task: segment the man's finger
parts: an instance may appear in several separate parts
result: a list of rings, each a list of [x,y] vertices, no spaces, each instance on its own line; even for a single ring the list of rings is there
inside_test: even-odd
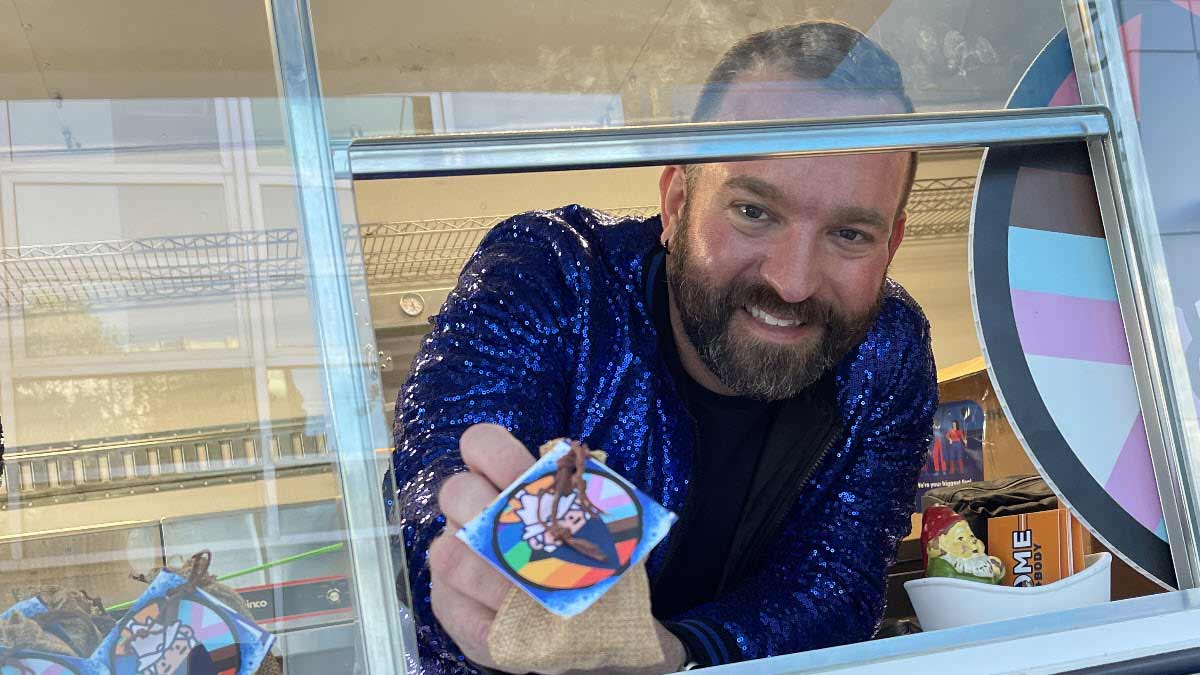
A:
[[[444,480],[438,494],[438,506],[450,522],[466,523],[474,518],[499,496],[497,489],[484,477],[471,471],[467,471],[451,476]]]
[[[480,603],[470,598],[444,583],[438,583],[436,579],[430,590],[430,597],[434,614],[445,631],[468,659],[485,667],[494,667],[487,649],[487,638],[495,618],[495,613]]]
[[[498,611],[503,601],[514,585],[461,541],[452,536],[443,536],[436,539],[430,546],[430,561],[431,571],[438,583],[447,584],[457,591],[471,598],[493,611]]]
[[[460,452],[464,461],[471,470],[486,477],[499,489],[503,489],[513,482],[535,462],[534,455],[517,439],[503,427],[493,424],[477,424],[466,429],[460,438]]]

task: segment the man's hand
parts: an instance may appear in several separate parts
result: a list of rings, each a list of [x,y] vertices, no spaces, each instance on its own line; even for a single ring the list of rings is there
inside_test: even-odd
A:
[[[431,545],[429,555],[431,575],[431,602],[436,618],[468,659],[481,666],[495,668],[487,649],[487,638],[497,611],[513,584],[455,536],[456,532],[499,496],[501,490],[513,482],[535,462],[533,455],[503,427],[491,424],[480,424],[468,428],[460,439],[460,453],[469,470],[444,480],[438,496],[439,508],[447,519],[445,531]]]
[[[445,531],[430,545],[431,595],[432,609],[440,624],[470,661],[486,668],[499,669],[488,652],[487,642],[491,627],[500,606],[513,584],[455,536],[462,525],[475,517],[500,495],[500,491],[512,483],[535,462],[534,456],[504,428],[493,424],[478,424],[467,429],[460,439],[460,453],[469,470],[446,479],[439,492],[438,504],[447,521]],[[681,643],[660,624],[656,624],[657,636],[667,657],[664,664],[647,670],[621,672],[653,674],[672,672],[683,664],[685,653]]]

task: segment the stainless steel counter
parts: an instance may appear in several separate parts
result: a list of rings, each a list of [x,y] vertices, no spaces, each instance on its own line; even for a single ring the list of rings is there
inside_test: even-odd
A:
[[[1200,672],[1200,590],[1193,589],[1103,604],[1085,608],[987,624],[899,637],[720,667],[704,671],[716,675],[751,673],[758,675],[825,673],[875,674],[959,672],[980,675],[988,673],[1061,673],[1075,671],[1094,673],[1153,673],[1157,675]]]

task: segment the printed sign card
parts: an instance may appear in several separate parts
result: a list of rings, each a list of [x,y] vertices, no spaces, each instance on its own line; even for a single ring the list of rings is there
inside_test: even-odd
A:
[[[983,479],[983,452],[985,429],[983,410],[977,402],[969,400],[942,403],[935,414],[933,422],[933,437],[925,465],[919,476],[914,506],[914,513],[922,512],[922,498],[925,493],[936,488],[958,485]]]
[[[572,474],[568,484],[560,467],[560,460],[571,461],[572,443],[562,439],[501,494],[499,498],[456,534],[460,539],[551,612],[568,618],[585,610],[615,584],[626,569],[637,564],[664,538],[677,517],[603,465],[588,457],[581,479]]]

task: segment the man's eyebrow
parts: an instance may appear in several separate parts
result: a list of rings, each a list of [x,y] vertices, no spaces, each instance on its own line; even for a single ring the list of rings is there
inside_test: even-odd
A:
[[[746,191],[768,200],[779,202],[787,200],[784,192],[773,184],[753,177],[742,175],[738,175],[729,178],[724,182],[724,187]]]
[[[841,206],[835,208],[832,213],[831,221],[838,225],[846,225],[857,224],[884,231],[889,231],[891,227],[891,222],[876,210],[864,207],[852,206]],[[767,200],[779,203],[788,201],[788,197],[785,192],[773,184],[754,177],[743,175],[730,176],[724,183],[725,188],[736,189],[751,193]]]
[[[844,225],[859,224],[883,231],[889,231],[891,227],[890,221],[877,211],[869,208],[853,206],[840,206],[833,210],[831,221],[837,225]]]

